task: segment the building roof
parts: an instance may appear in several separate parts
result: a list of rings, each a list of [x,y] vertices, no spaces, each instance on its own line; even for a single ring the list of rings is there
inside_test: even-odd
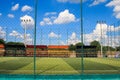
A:
[[[51,49],[68,49],[70,47],[67,45],[48,45],[48,48]]]
[[[36,48],[47,48],[47,46],[45,45],[36,45]],[[34,45],[28,45],[25,47],[30,48],[34,48]]]
[[[0,48],[4,48],[5,46],[2,44],[0,44]]]

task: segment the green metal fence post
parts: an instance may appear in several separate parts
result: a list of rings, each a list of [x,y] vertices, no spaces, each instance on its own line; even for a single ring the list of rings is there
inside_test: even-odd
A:
[[[36,75],[36,29],[37,17],[37,0],[35,0],[35,11],[34,15],[35,19],[34,26],[34,75]]]
[[[80,13],[81,13],[80,17],[81,15],[81,43],[83,43],[83,13],[82,15],[83,7],[83,1],[81,0],[80,9],[81,7]],[[82,44],[81,51],[82,49],[81,54],[82,54],[81,57],[81,67],[82,71],[81,69],[81,74],[85,73],[84,72],[84,64],[83,60],[84,62],[83,56],[84,58],[83,46]]]

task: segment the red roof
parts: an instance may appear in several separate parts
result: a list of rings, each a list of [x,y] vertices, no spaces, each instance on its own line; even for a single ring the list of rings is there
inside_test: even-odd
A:
[[[49,45],[48,48],[51,49],[68,49],[70,47],[67,45]]]
[[[45,45],[36,45],[36,48],[47,48],[47,46]],[[34,48],[34,45],[28,45],[25,47],[30,48]]]
[[[2,44],[0,44],[0,48],[4,48],[5,46]]]

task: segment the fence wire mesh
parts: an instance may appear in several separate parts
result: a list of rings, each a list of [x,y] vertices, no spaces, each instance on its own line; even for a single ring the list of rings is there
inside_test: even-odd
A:
[[[66,8],[65,4],[57,7],[54,9],[55,6],[60,5],[52,0],[46,0],[48,1],[52,1],[52,4],[49,4],[49,6],[53,6],[51,8],[51,10],[55,12],[50,12],[50,11],[46,9],[48,8],[48,3],[45,2],[41,0],[38,0],[37,7],[37,14],[36,33],[34,31],[35,26],[34,25],[35,15],[34,17],[35,12],[34,3],[35,0],[26,0],[25,3],[29,5],[23,5],[20,0],[21,5],[29,7],[28,12],[24,12],[27,10],[25,8],[25,10],[21,8],[22,12],[17,12],[12,14],[8,14],[7,18],[1,14],[0,15],[0,74],[34,74],[34,69],[37,75],[38,74],[46,74],[44,75],[52,74],[56,75],[61,74],[113,74],[120,74],[120,39],[120,21],[113,23],[110,25],[106,24],[108,23],[100,20],[93,23],[96,23],[94,29],[92,23],[91,25],[86,17],[84,17],[83,22],[83,44],[81,41],[81,28],[80,23],[81,25],[80,16],[80,4],[74,5],[72,8],[70,3]],[[83,5],[83,15],[87,15],[85,5]],[[35,35],[36,35],[36,41],[36,45],[34,45]],[[83,53],[83,62],[82,64],[81,59]],[[67,8],[70,6],[71,10],[70,12]],[[14,14],[19,14],[19,16],[14,16]],[[76,19],[73,19],[69,18],[69,16]],[[60,10],[56,13],[55,10]],[[74,14],[78,15],[75,18]],[[5,4],[3,0],[3,3],[2,1],[0,2]],[[90,14],[92,15],[90,16],[94,15],[96,14]],[[61,15],[63,15],[62,18],[61,17],[60,19]],[[30,4],[30,2],[32,3],[34,4]],[[11,3],[14,4],[16,3]],[[18,5],[20,4],[15,4]]]

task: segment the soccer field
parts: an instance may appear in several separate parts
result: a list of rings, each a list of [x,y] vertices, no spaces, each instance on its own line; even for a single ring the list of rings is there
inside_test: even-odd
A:
[[[37,57],[36,60],[36,73],[39,74],[80,74],[81,72],[81,58],[45,58]],[[33,74],[34,68],[34,61],[33,57],[1,57],[0,60],[0,74]],[[84,58],[84,73],[91,74],[102,74],[106,73],[107,74],[120,74],[120,59],[118,58]]]

